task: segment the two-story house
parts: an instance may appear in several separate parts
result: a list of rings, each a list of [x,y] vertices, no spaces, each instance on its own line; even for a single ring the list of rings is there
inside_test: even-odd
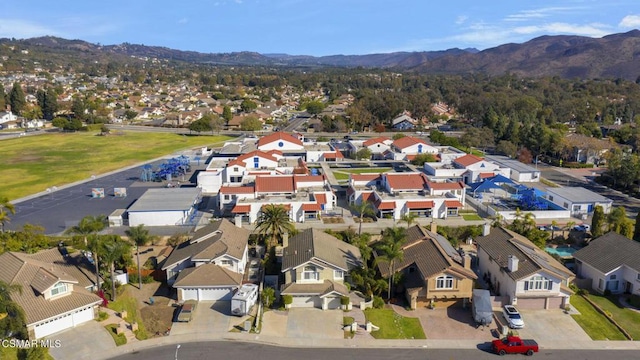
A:
[[[228,300],[232,297],[233,293],[241,284],[242,278],[247,264],[249,231],[236,226],[227,220],[223,219],[211,223],[195,232],[192,238],[176,247],[165,261],[162,270],[166,271],[167,283],[178,290],[178,301],[191,300]]]
[[[614,232],[610,232],[591,241],[589,245],[579,250],[573,254],[576,264],[578,278],[591,279],[591,288],[600,293],[608,291],[614,294],[626,293],[640,295],[640,243]]]
[[[491,228],[486,224],[485,229],[485,235],[477,238],[479,274],[490,287],[496,295],[504,296],[508,304],[515,305],[527,309],[542,309],[563,308],[569,304],[569,299],[572,292],[568,286],[574,277],[573,273],[547,253],[535,245],[525,237],[502,227]]]
[[[433,231],[429,231],[418,225],[407,229],[407,240],[402,249],[403,255],[402,260],[395,264],[395,270],[403,273],[405,293],[406,299],[412,309],[428,306],[444,307],[456,305],[465,307],[472,295],[474,281],[477,277],[471,269],[471,258],[455,250],[447,239]],[[388,262],[380,261],[376,263],[383,277],[389,277],[389,269]]]
[[[83,263],[83,257],[79,254],[68,254],[66,250],[53,248],[33,254],[28,254],[13,252],[7,252],[0,255],[0,280],[10,285],[21,285],[21,290],[10,294],[11,300],[16,303],[24,310],[28,334],[30,339],[39,339],[93,320],[97,311],[97,307],[103,300],[89,290],[95,289],[94,276]]]
[[[292,307],[315,307],[323,310],[340,308],[340,297],[348,295],[349,291],[345,284],[345,278],[351,269],[362,266],[362,257],[358,248],[317,229],[307,229],[288,239],[283,239],[282,271],[285,283],[281,290],[281,295],[291,295],[293,299]]]

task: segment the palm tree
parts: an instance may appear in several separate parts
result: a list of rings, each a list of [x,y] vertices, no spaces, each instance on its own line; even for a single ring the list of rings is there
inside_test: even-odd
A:
[[[104,242],[104,253],[103,257],[105,262],[109,265],[110,271],[110,275],[112,290],[112,301],[116,301],[116,292],[115,269],[115,264],[130,250],[129,243],[125,242],[118,236],[110,236],[108,241]]]
[[[87,245],[87,235],[95,234],[101,231],[105,228],[106,224],[107,217],[104,215],[93,216],[89,215],[82,218],[79,223],[75,226],[67,230],[68,233],[75,234],[83,236],[85,245]]]
[[[142,286],[141,271],[139,253],[139,247],[147,244],[151,239],[148,229],[145,229],[143,224],[140,224],[125,231],[125,233],[128,237],[131,242],[135,245],[136,249],[137,266],[139,285],[140,290]]]
[[[99,262],[99,255],[102,251],[103,246],[103,242],[101,237],[95,234],[88,235],[87,249],[91,252],[94,263],[96,278],[96,284],[95,282],[96,289],[100,289],[100,285]],[[85,236],[85,241],[87,241],[87,236]]]
[[[551,240],[554,240],[555,238],[555,231],[558,226],[558,224],[556,220],[553,220],[551,223]]]
[[[7,197],[2,197],[0,200],[0,232],[4,232],[4,228],[6,223],[10,222],[9,214],[15,214],[15,209],[14,205],[10,203]]]
[[[22,294],[22,286],[19,284],[9,284],[1,280],[0,281],[0,302],[3,302],[10,301],[10,295],[13,293],[17,293]]]
[[[295,229],[290,219],[288,210],[283,205],[269,204],[263,207],[260,215],[257,221],[256,230],[260,235],[267,236],[266,244],[268,253],[273,246],[277,245],[279,241],[285,233],[292,233]]]
[[[359,226],[358,235],[362,234],[362,226],[363,220],[365,216],[374,216],[375,212],[370,202],[361,200],[359,203],[355,203],[350,206],[351,211],[357,213],[359,217]]]
[[[391,299],[391,292],[393,277],[395,273],[395,265],[397,261],[402,261],[403,257],[403,246],[406,241],[406,229],[397,227],[384,229],[383,238],[383,243],[378,249],[383,254],[378,256],[377,261],[383,261],[387,263],[388,267],[389,282],[388,291],[388,299]]]
[[[415,223],[418,216],[416,213],[409,212],[402,215],[400,221],[402,222],[406,222],[407,224],[407,228],[410,228],[413,223]]]

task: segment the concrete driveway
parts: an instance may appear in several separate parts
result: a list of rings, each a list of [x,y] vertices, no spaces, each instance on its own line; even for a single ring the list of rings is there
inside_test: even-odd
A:
[[[570,315],[564,313],[564,311],[559,309],[552,309],[548,310],[519,310],[525,323],[525,328],[517,331],[521,337],[533,339],[537,341],[540,346],[550,348],[562,348],[569,342],[579,343],[592,341],[591,339],[577,323],[573,319]]]
[[[439,308],[433,309],[423,308],[419,308],[415,310],[406,310],[402,307],[393,305],[393,308],[395,312],[406,317],[418,318],[425,333],[426,338],[430,340],[454,340],[463,339],[468,340],[489,341],[494,339],[491,329],[495,329],[495,323],[488,327],[477,326],[473,319],[470,307],[464,308],[454,306],[447,308]]]
[[[114,340],[105,328],[95,321],[90,321],[86,323],[60,333],[58,333],[50,336],[46,338],[52,340],[60,340],[61,347],[57,348],[53,347],[49,349],[50,354],[56,359],[90,359],[97,353],[103,353],[116,348]]]
[[[191,322],[187,323],[182,323],[174,322],[171,329],[170,335],[177,335],[199,333],[206,333],[213,336],[217,335],[220,337],[224,336],[233,326],[242,323],[242,318],[231,315],[230,308],[230,301],[200,301],[197,306]]]
[[[324,339],[344,339],[344,334],[342,327],[344,313],[340,310],[324,310],[313,308],[294,308],[287,311],[268,311],[264,313],[263,326],[261,334],[268,336],[295,338]]]

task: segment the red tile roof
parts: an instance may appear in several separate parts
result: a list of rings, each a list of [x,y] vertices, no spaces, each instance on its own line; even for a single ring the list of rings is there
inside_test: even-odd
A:
[[[465,185],[461,182],[451,183],[447,182],[443,183],[431,182],[427,182],[427,184],[430,189],[437,190],[455,190],[464,189]]]
[[[326,194],[314,194],[314,197],[317,203],[320,204],[326,204],[327,202]]]
[[[373,193],[374,192],[363,192],[361,196],[362,196],[362,201],[367,201],[371,202],[374,201],[375,197]]]
[[[220,189],[220,193],[223,194],[247,194],[254,193],[255,191],[254,187],[252,186],[222,186]]]
[[[255,186],[256,192],[265,193],[279,193],[290,193],[294,192],[295,188],[294,177],[291,175],[285,175],[281,176],[276,175],[272,176],[257,176],[255,182]]]
[[[380,210],[391,210],[395,209],[395,201],[390,201],[392,202],[381,202],[377,204],[377,209]]]
[[[379,137],[375,138],[369,139],[363,142],[363,145],[368,147],[369,146],[379,143],[384,143],[385,141],[389,141],[390,139],[386,137]]]
[[[245,164],[244,160],[255,157],[259,157],[272,161],[276,162],[279,160],[273,156],[271,152],[267,153],[259,150],[256,150],[249,153],[244,154],[229,162],[228,166],[233,166],[238,165],[245,166]]]
[[[236,204],[232,210],[231,212],[235,214],[240,213],[246,213],[250,212],[251,206],[246,204],[244,205],[240,205]]]
[[[367,182],[379,180],[381,176],[382,175],[377,173],[375,174],[350,174],[351,179],[354,181],[369,181]]]
[[[424,189],[428,181],[425,175],[421,173],[401,174],[397,174],[387,173],[383,175],[385,175],[388,183],[390,187],[394,190],[420,190]]]
[[[463,205],[460,201],[456,200],[445,200],[445,206],[448,208],[462,208],[463,206]]]
[[[320,204],[314,203],[304,203],[306,204],[302,204],[302,210],[305,211],[321,211],[322,209]]]
[[[304,144],[299,139],[290,134],[283,132],[277,132],[263,137],[258,140],[258,147],[266,145],[276,141],[283,140],[287,141],[294,144],[302,146]]]
[[[455,162],[460,165],[466,167],[470,165],[474,164],[483,160],[483,158],[481,158],[472,154],[468,154],[454,160],[454,162]]]
[[[421,139],[409,136],[406,136],[401,138],[394,141],[393,144],[396,148],[402,149],[418,144],[430,145]]]
[[[407,201],[406,205],[408,209],[429,209],[434,207],[434,201]]]
[[[482,179],[489,178],[493,177],[494,176],[496,175],[493,173],[480,173],[479,177]]]

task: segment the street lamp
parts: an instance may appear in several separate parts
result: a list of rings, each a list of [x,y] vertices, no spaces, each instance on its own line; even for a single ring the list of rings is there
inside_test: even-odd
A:
[[[181,346],[179,343],[176,347],[175,358],[175,360],[178,360],[178,351]]]

